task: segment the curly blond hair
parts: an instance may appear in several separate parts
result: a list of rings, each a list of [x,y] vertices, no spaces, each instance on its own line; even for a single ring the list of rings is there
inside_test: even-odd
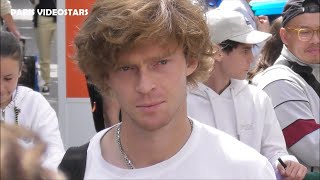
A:
[[[74,42],[75,50],[74,58],[83,72],[88,76],[92,83],[96,85],[103,92],[107,92],[109,88],[104,80],[108,77],[108,72],[117,66],[117,56],[120,51],[124,51],[142,44],[147,41],[154,41],[161,45],[165,45],[173,41],[184,48],[184,52],[187,60],[194,59],[198,61],[198,66],[195,72],[187,77],[188,84],[194,85],[198,82],[204,81],[208,78],[213,66],[213,56],[215,48],[210,41],[209,34],[203,11],[201,7],[191,2],[191,0],[97,0],[93,6],[92,10],[76,37]]]
[[[36,134],[22,127],[15,125],[10,125],[0,121],[1,144],[0,149],[0,153],[1,157],[0,162],[0,174],[1,180],[14,179],[38,180],[53,179],[66,180],[65,176],[59,172],[52,171],[41,166],[41,157],[45,152],[46,146]],[[33,146],[24,147],[23,144],[26,141],[32,142]]]

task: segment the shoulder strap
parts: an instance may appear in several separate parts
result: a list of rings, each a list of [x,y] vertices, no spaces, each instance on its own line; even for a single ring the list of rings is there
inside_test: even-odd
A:
[[[59,169],[63,172],[65,173],[69,180],[77,180],[84,179],[84,175],[86,166],[87,148],[88,149],[89,142],[79,147],[70,147],[66,152],[59,166]]]
[[[276,62],[276,64],[286,65],[284,66],[286,66],[293,70],[294,72],[298,74],[312,87],[319,97],[320,97],[320,84],[316,79],[314,75],[312,73],[312,68],[308,66],[304,66],[297,64],[299,63],[283,60]]]

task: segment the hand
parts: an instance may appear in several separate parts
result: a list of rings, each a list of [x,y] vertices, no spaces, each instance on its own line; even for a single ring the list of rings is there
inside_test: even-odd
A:
[[[297,162],[289,160],[285,161],[284,163],[288,166],[285,168],[280,164],[279,163],[277,167],[280,173],[284,178],[286,180],[302,180],[305,176],[307,172],[307,168],[301,164]]]
[[[20,32],[19,32],[17,27],[15,23],[11,14],[9,13],[10,14],[6,14],[2,16],[3,20],[4,20],[7,27],[7,30],[13,34],[17,39],[20,39]]]
[[[17,30],[11,31],[12,35],[13,34],[19,41],[21,36],[19,31]]]
[[[257,26],[257,30],[268,33],[270,32],[270,23],[268,17],[269,16],[257,16],[259,17],[255,17],[255,22]]]

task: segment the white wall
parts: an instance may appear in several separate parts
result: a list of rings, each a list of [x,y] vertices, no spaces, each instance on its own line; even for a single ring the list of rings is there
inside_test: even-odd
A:
[[[91,107],[89,98],[66,98],[66,58],[66,54],[65,47],[66,49],[65,26],[65,16],[58,16],[57,21],[57,48],[58,70],[58,116],[60,129],[65,148],[72,146],[78,146],[83,144],[89,141],[91,137],[95,134],[95,132],[91,110]],[[59,0],[57,3],[57,8],[65,9],[65,1]]]

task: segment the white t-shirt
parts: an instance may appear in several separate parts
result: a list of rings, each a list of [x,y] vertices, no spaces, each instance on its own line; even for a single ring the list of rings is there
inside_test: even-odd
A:
[[[268,160],[253,149],[221,131],[203,124],[193,119],[194,124],[193,131],[187,142],[179,152],[169,159],[154,165],[148,167],[130,170],[117,167],[104,160],[101,152],[100,141],[104,134],[108,132],[111,128],[106,129],[96,134],[91,140],[87,152],[87,161],[84,179],[275,179],[275,175],[272,167]]]

